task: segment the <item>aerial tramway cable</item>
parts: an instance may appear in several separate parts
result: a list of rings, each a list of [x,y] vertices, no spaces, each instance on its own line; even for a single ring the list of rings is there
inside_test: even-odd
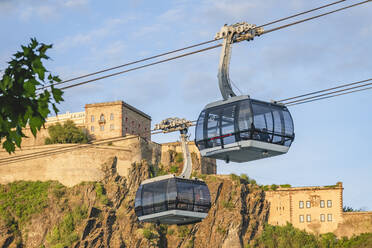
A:
[[[128,66],[157,58],[189,49],[207,44],[214,42],[215,42],[219,39],[215,39],[211,40],[192,45],[182,48],[166,52],[156,55],[141,59],[124,64],[113,67],[112,67],[94,72],[76,77],[65,80],[54,84],[54,86],[63,84],[80,79],[88,77],[109,71]],[[270,25],[290,19],[296,17],[313,12],[314,11],[318,10],[347,1],[345,0],[341,0],[315,8],[302,12],[283,18],[269,22],[265,24],[259,26],[256,28],[264,27]],[[52,85],[49,85],[41,87],[37,90],[45,89],[51,86]]]
[[[136,67],[126,70],[114,73],[100,77],[70,85],[65,87],[59,88],[63,90],[71,88],[89,83],[121,74],[140,69],[154,65],[166,62],[180,58],[190,55],[202,52],[216,48],[223,45],[219,44],[217,45],[208,47],[198,50],[173,57],[159,61]],[[372,0],[368,0],[350,5],[331,11],[311,17],[294,22],[267,30],[263,34],[269,33],[275,31],[318,18],[324,16],[366,3],[371,2]],[[94,75],[103,72],[133,64],[148,60],[154,58],[162,56],[194,47],[201,45],[211,43],[220,39],[215,40],[211,40],[187,47],[179,49],[162,54],[157,55],[147,58],[136,61],[120,66],[107,69],[97,72],[81,76],[77,78],[72,79],[57,83],[56,85],[69,82],[78,79],[86,77],[89,75]],[[340,3],[345,1],[339,1],[329,4],[307,11],[288,17],[284,18],[256,27],[257,28],[269,25],[298,16],[336,4]],[[40,89],[44,89],[50,86],[46,86]]]

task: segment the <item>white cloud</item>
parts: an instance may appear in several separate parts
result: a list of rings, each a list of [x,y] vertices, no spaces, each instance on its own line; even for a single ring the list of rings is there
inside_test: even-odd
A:
[[[89,31],[84,33],[80,33],[70,36],[66,36],[60,41],[56,42],[56,51],[61,51],[75,47],[88,44],[94,41],[96,41],[116,31],[120,26],[129,21],[133,19],[132,17],[127,17],[125,18],[119,18],[109,19],[104,22],[103,26]]]
[[[90,2],[87,0],[66,0],[68,1],[64,1],[63,5],[67,7],[71,7],[84,6],[88,4]]]

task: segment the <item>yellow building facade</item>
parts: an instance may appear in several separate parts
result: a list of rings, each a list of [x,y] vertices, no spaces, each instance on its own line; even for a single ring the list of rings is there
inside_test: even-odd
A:
[[[342,183],[338,181],[337,185],[321,187],[304,187],[280,188],[266,192],[266,198],[270,203],[270,213],[268,223],[274,225],[284,225],[288,222],[293,224],[294,227],[315,233],[323,233],[332,232],[336,230],[339,224],[343,222],[343,213],[342,196],[343,190]]]
[[[365,232],[372,232],[372,212],[343,212],[343,184],[339,181],[336,185],[326,186],[297,187],[283,188],[280,187],[275,190],[265,191],[266,199],[270,204],[270,209],[268,223],[272,225],[285,225],[290,222],[294,227],[313,233],[320,234],[330,232],[334,232],[338,237],[355,235]]]
[[[111,102],[87,104],[86,103],[84,112],[77,112],[71,113],[69,112],[46,118],[45,129],[42,128],[37,134],[37,138],[34,138],[29,128],[25,128],[24,133],[29,138],[24,138],[22,142],[22,146],[27,146],[44,145],[45,139],[49,136],[47,129],[49,126],[57,123],[63,123],[68,120],[72,121],[79,127],[83,128],[93,140],[104,139],[124,136],[129,135],[138,135],[151,141],[151,117],[143,112],[123,101],[115,101]]]

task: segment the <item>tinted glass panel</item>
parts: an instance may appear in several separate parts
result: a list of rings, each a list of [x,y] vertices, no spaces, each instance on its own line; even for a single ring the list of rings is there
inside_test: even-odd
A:
[[[286,110],[284,112],[283,110],[283,115],[285,126],[285,135],[288,136],[293,136],[294,132],[293,123],[290,113]]]
[[[253,139],[254,139],[267,142],[270,140],[270,136],[268,134],[268,123],[272,123],[271,110],[269,105],[267,104],[252,101],[253,119],[253,123],[255,128],[255,132],[253,134]]]
[[[177,190],[176,185],[176,180],[174,179],[169,179],[168,182],[167,193],[168,209],[175,209],[176,207]]]
[[[175,208],[179,209],[191,211],[193,210],[193,203],[194,199],[193,192],[193,185],[194,184],[185,182],[179,181],[177,181],[177,186],[178,196],[177,207]]]
[[[155,212],[158,212],[167,210],[166,201],[167,183],[169,182],[166,180],[164,181],[157,182],[152,185],[154,194],[154,208]]]
[[[154,213],[153,205],[154,199],[154,195],[150,187],[145,187],[149,185],[145,185],[142,192],[142,200],[143,214],[150,214]]]
[[[281,109],[277,107],[273,107],[274,125],[274,132],[273,143],[278,144],[282,144],[283,140],[284,130],[283,121],[283,117]]]
[[[194,190],[195,202],[194,211],[201,212],[208,212],[210,208],[210,203],[211,199],[210,198],[210,194],[207,186],[205,185],[195,185]]]
[[[236,114],[236,105],[229,105],[231,106],[226,106],[222,111],[221,120],[221,124],[222,134],[224,144],[228,144],[236,142],[234,132],[235,134],[235,124],[234,126],[235,121],[234,118]]]
[[[198,119],[196,127],[195,136],[196,141],[202,140],[204,139],[203,135],[204,135],[203,129],[205,116],[205,111],[203,111],[200,115]]]
[[[241,101],[240,104],[239,108],[238,127],[240,132],[240,138],[244,140],[250,139],[252,121],[252,117],[250,105],[250,101],[246,100],[247,101]]]
[[[142,184],[137,191],[136,193],[135,202],[135,212],[138,217],[143,215],[142,210],[142,201],[141,197],[142,193]]]
[[[216,137],[220,137],[220,116],[221,110],[219,109],[215,109],[217,110],[213,110],[208,114],[207,133],[207,137],[209,138],[208,143],[208,147],[210,147],[221,146],[221,142],[220,138],[214,138]]]

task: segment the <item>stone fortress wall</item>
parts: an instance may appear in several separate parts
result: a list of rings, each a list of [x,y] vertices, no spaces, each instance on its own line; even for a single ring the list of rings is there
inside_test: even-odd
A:
[[[114,156],[117,160],[117,169],[120,176],[129,177],[129,171],[133,163],[140,163],[144,161],[153,166],[159,166],[160,163],[169,167],[171,162],[167,159],[168,151],[175,147],[164,147],[160,144],[145,139],[135,135],[130,135],[123,140],[117,141],[113,141],[110,145],[106,144],[97,145],[91,144],[63,144],[47,145],[28,147],[21,150],[17,149],[15,154],[10,155],[5,151],[0,151],[0,184],[5,184],[20,180],[33,181],[41,181],[56,180],[69,187],[88,181],[99,181],[103,179],[103,173],[100,166]],[[210,174],[216,171],[216,165],[215,160],[207,161],[198,156],[193,162],[195,166],[194,171],[199,174]],[[189,150],[197,149],[193,143],[189,143]]]

